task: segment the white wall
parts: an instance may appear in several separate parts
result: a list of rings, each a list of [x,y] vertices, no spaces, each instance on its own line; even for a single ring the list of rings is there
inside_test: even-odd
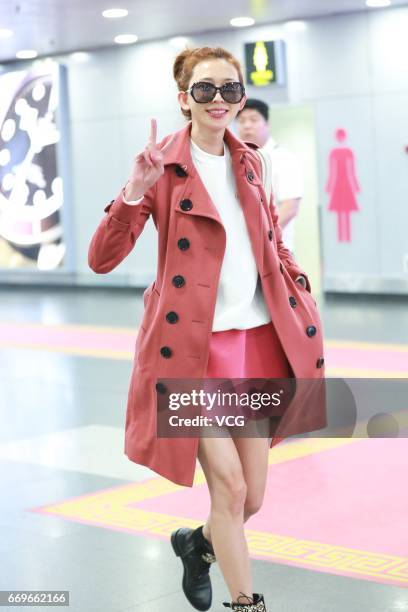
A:
[[[408,225],[408,158],[404,151],[408,132],[408,72],[406,68],[408,53],[408,8],[397,8],[310,20],[303,32],[289,33],[281,26],[267,26],[207,34],[190,39],[193,45],[221,45],[230,50],[243,62],[243,42],[285,36],[287,41],[288,87],[279,89],[248,87],[248,95],[261,97],[269,104],[312,105],[316,116],[319,199],[323,222],[324,283],[326,288],[372,288],[378,285],[408,292],[408,282],[402,266],[403,257],[408,248],[405,229]],[[150,220],[133,252],[117,269],[107,276],[94,275],[87,267],[87,249],[92,234],[103,215],[103,208],[117,193],[127,178],[133,157],[145,144],[152,116],[157,117],[159,138],[185,124],[176,102],[176,86],[172,79],[172,63],[177,51],[165,40],[150,43],[95,51],[87,63],[77,64],[67,56],[58,58],[69,67],[69,98],[72,138],[72,184],[77,276],[78,283],[126,283],[146,285],[154,276],[156,264],[155,227]],[[362,191],[359,200],[362,211],[352,217],[353,241],[345,246],[334,241],[335,216],[325,210],[327,203],[324,187],[327,176],[327,157],[334,142],[333,133],[337,127],[344,127],[349,135],[348,143],[355,152]]]

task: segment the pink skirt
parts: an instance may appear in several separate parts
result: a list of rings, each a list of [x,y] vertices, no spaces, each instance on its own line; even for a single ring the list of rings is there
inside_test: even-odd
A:
[[[210,341],[209,356],[206,374],[206,378],[289,378],[292,374],[290,366],[272,321],[263,325],[243,330],[235,329],[213,332]],[[284,438],[272,437],[271,448],[279,443]]]
[[[272,321],[271,322],[252,328],[242,330],[234,329],[213,332],[210,340],[209,355],[206,378],[284,378],[290,376],[290,367]]]

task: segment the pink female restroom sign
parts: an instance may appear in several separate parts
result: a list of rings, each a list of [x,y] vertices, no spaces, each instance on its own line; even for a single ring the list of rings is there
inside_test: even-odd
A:
[[[329,175],[325,190],[330,196],[328,206],[328,210],[337,213],[337,239],[339,242],[346,241],[351,241],[350,213],[359,210],[356,198],[356,194],[361,190],[356,176],[355,165],[355,156],[353,151],[349,147],[343,146],[339,146],[331,149],[329,160]],[[347,135],[344,129],[340,128],[335,131],[336,140],[341,143],[345,140]]]

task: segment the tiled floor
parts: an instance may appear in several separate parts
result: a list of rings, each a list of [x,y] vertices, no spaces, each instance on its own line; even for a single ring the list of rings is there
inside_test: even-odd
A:
[[[28,288],[3,288],[0,295],[0,476],[2,488],[0,514],[0,550],[3,562],[0,577],[0,589],[70,590],[70,610],[77,612],[155,612],[192,610],[181,590],[181,567],[169,544],[168,534],[175,526],[201,524],[210,503],[204,479],[198,466],[194,488],[177,487],[144,467],[132,463],[123,455],[123,432],[127,392],[135,333],[142,310],[141,292]],[[369,612],[408,611],[408,494],[406,484],[408,445],[406,440],[315,439],[285,441],[270,452],[268,487],[262,510],[246,524],[255,585],[265,596],[268,612],[340,612]],[[341,297],[319,300],[325,331],[328,372],[332,376],[408,377],[408,311],[406,299]],[[218,565],[212,565],[214,611],[223,609],[221,602],[230,599]]]

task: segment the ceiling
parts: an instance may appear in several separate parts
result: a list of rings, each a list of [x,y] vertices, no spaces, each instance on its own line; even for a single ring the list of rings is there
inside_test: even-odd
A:
[[[12,29],[16,35],[7,39],[0,38],[0,62],[13,61],[17,51],[23,49],[35,49],[40,56],[82,50],[86,50],[115,45],[113,39],[115,35],[123,33],[138,34],[139,42],[148,40],[229,28],[229,19],[235,16],[252,16],[258,25],[275,22],[365,10],[370,11],[379,9],[367,9],[364,0],[224,0],[217,2],[195,0],[0,0],[0,28]],[[130,12],[127,17],[120,19],[104,19],[101,14],[106,8],[126,8]],[[408,0],[393,0],[393,6],[408,5]]]

